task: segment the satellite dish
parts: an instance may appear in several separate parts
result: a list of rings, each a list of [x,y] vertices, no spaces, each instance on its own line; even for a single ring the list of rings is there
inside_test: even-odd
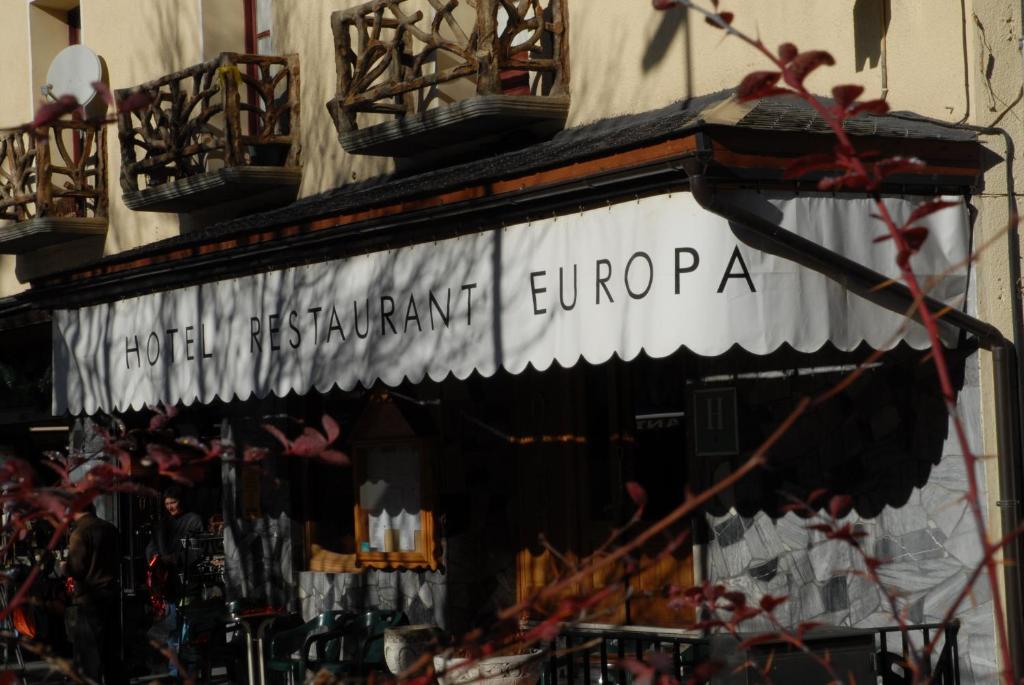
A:
[[[60,52],[52,61],[47,73],[47,94],[55,99],[67,94],[73,95],[82,106],[89,104],[97,95],[92,83],[102,80],[103,68],[100,58],[90,49],[82,45],[71,45]]]

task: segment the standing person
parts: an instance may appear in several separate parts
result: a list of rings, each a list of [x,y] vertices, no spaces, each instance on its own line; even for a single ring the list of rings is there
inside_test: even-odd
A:
[[[120,589],[119,576],[120,570],[119,534],[116,527],[96,516],[92,504],[75,516],[69,543],[66,571],[74,582],[72,605],[67,609],[65,617],[67,633],[73,647],[75,664],[80,673],[97,682],[102,682],[106,685],[125,685],[129,682],[123,673],[121,656]]]
[[[202,534],[204,530],[202,519],[197,513],[185,512],[183,504],[183,492],[179,486],[173,485],[164,490],[162,501],[163,505],[162,515],[154,529],[152,537],[146,548],[147,561],[152,560],[154,556],[158,556],[168,572],[168,583],[166,600],[167,612],[165,618],[154,626],[151,636],[165,641],[170,648],[177,652],[179,648],[181,629],[179,622],[177,607],[181,588],[178,582],[178,574],[184,571],[194,559],[190,559],[185,542],[189,538]],[[176,670],[171,663],[171,674],[176,676]]]
[[[169,566],[174,573],[182,572],[190,561],[185,544],[186,539],[202,534],[204,530],[202,518],[197,514],[185,511],[183,505],[183,492],[179,486],[172,485],[163,492],[163,514],[154,530],[152,538],[146,548],[147,560],[158,554],[162,561]]]

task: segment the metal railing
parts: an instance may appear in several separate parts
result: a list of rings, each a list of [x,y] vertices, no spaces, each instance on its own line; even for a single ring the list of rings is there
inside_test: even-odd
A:
[[[542,685],[626,685],[633,682],[633,676],[621,664],[626,658],[659,665],[660,672],[669,672],[683,683],[693,678],[700,683],[698,667],[711,658],[709,638],[631,629],[591,629],[573,628],[562,631],[550,645],[543,672]],[[850,632],[873,633],[875,637],[875,669],[882,685],[904,685],[913,681],[908,661],[940,631],[944,634],[938,652],[919,667],[933,685],[960,685],[960,674],[958,645],[959,621],[954,620],[948,624],[925,624],[909,626],[905,633],[898,627],[879,628]],[[818,664],[809,662],[808,668],[819,669]]]
[[[565,38],[565,0],[477,0],[460,8],[460,0],[427,0],[429,11],[406,11],[408,0],[374,0],[353,8],[332,13],[338,81],[336,97],[328,104],[340,133],[358,129],[357,113],[377,113],[401,117],[424,110],[439,97],[438,86],[461,79],[473,81],[475,95],[521,94],[563,95],[567,93],[567,42]]]
[[[147,94],[149,105],[118,114],[118,123],[122,160],[121,186],[127,192],[133,192],[223,168],[243,166],[268,166],[299,167],[299,65],[297,56],[268,56],[224,53],[216,58],[132,88],[117,90],[118,99],[124,100],[137,93]]]
[[[959,652],[957,643],[960,624],[958,620],[954,620],[947,624],[926,624],[910,626],[906,634],[896,627],[874,629],[879,641],[878,658],[878,669],[883,685],[896,685],[913,681],[905,665],[913,656],[912,648],[928,644],[940,630],[943,634],[943,638],[938,656],[927,660],[920,666],[933,685],[959,685],[960,681]],[[916,634],[923,640],[916,645],[910,645],[910,638]],[[898,642],[898,652],[890,651],[890,641]]]
[[[650,660],[653,653],[661,654],[663,661],[671,664],[672,671],[683,683],[693,676],[697,667],[708,658],[708,641],[703,637],[632,630],[605,631],[599,630],[572,629],[561,632],[552,645],[544,667],[542,685],[576,684],[595,685],[625,684],[632,681],[632,677],[621,665],[624,659]]]
[[[47,217],[68,218],[98,218],[107,216],[108,198],[107,190],[106,131],[102,124],[60,120],[31,131],[13,130],[0,134],[0,219],[18,222]]]

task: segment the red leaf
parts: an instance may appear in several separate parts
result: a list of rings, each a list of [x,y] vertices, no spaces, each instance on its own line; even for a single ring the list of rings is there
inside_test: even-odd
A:
[[[765,612],[771,612],[778,606],[787,601],[787,596],[774,596],[767,594],[760,599],[759,605]]]
[[[822,625],[821,622],[809,621],[807,622],[801,623],[797,626],[796,633],[796,639],[801,640],[804,634],[809,631]]]
[[[919,204],[907,219],[904,225],[908,225],[923,218],[941,210],[950,207],[959,206],[960,202],[955,202],[940,200],[933,200]]]
[[[281,430],[270,424],[263,424],[263,429],[277,439],[280,444],[287,450],[290,446],[290,442]]]
[[[157,464],[158,468],[162,471],[166,469],[174,469],[180,467],[182,463],[180,456],[171,450],[161,445],[150,443],[146,448],[147,454],[151,461]]]
[[[834,155],[823,153],[806,155],[798,158],[789,164],[786,168],[784,175],[784,179],[795,179],[814,171],[823,170],[829,170],[838,166]]]
[[[324,437],[319,432],[312,428],[306,427],[303,432],[292,444],[288,452],[295,456],[318,456],[327,446],[327,442]]]
[[[851,524],[847,523],[826,534],[826,537],[831,540],[840,540],[855,544],[860,539],[866,536],[866,532],[856,528]]]
[[[919,158],[896,156],[881,160],[874,165],[874,172],[877,177],[881,179],[893,174],[904,172],[913,172],[918,171],[924,167],[925,163]]]
[[[829,513],[834,518],[839,518],[848,511],[852,503],[852,498],[847,495],[834,495],[829,502]]]
[[[47,125],[57,120],[62,116],[70,113],[76,110],[79,106],[77,99],[72,95],[66,94],[61,96],[55,101],[49,102],[42,105],[37,109],[33,122],[28,126],[32,129]]]
[[[325,450],[318,455],[319,460],[329,464],[341,466],[348,466],[350,463],[348,456],[342,452],[337,450]]]
[[[705,22],[716,28],[724,29],[723,24],[730,26],[734,19],[734,14],[730,12],[722,12],[712,17],[705,17]]]
[[[792,61],[798,54],[798,48],[792,43],[787,42],[780,45],[778,49],[778,53],[781,60],[785,63]]]
[[[655,10],[666,10],[676,6],[678,4],[676,0],[652,0],[652,4]]]
[[[854,189],[863,189],[868,187],[870,183],[868,177],[861,173],[857,172],[850,172],[839,176],[820,179],[817,185],[819,190],[825,191],[835,189],[845,188]]]
[[[848,108],[864,91],[864,86],[850,84],[836,86],[832,89],[832,93],[837,105],[844,110]]]
[[[889,106],[884,100],[876,99],[859,103],[850,110],[850,116],[856,116],[864,112],[879,115],[886,114],[889,110]]]
[[[926,227],[919,226],[903,229],[900,233],[912,253],[917,253],[929,235],[929,231]]]
[[[340,428],[335,420],[327,414],[323,414],[321,421],[328,444],[332,444],[336,441],[340,434]]]
[[[786,69],[788,75],[796,84],[802,84],[806,77],[818,67],[822,65],[832,66],[835,62],[830,53],[820,50],[814,50],[800,53],[789,62]]]
[[[148,107],[156,99],[150,92],[138,91],[130,94],[122,100],[118,102],[116,108],[118,112],[125,112],[136,111]]]
[[[647,495],[645,489],[638,483],[634,481],[628,481],[625,486],[630,497],[636,505],[638,509],[642,509],[645,505],[647,501]]]
[[[95,81],[90,84],[96,92],[106,102],[113,107],[117,107],[114,96],[111,90],[107,84],[101,81]]]
[[[713,602],[723,595],[726,591],[725,586],[720,584],[712,585],[709,583],[705,583],[703,590],[705,598],[710,601]]]
[[[723,593],[722,597],[738,607],[742,607],[746,605],[747,601],[747,597],[744,593],[736,591],[731,591]]]
[[[873,571],[881,566],[886,562],[878,558],[870,556],[865,556],[864,561],[866,566]]]
[[[737,96],[741,101],[745,101],[762,97],[778,93],[783,90],[774,87],[781,77],[780,72],[766,71],[757,71],[749,74],[745,77],[737,88]]]

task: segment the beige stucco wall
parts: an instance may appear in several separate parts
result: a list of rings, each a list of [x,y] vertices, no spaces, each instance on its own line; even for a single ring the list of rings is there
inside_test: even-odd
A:
[[[765,60],[751,48],[708,27],[699,18],[687,21],[682,11],[656,12],[645,2],[627,3],[616,0],[568,1],[572,104],[568,124],[578,125],[606,117],[652,109],[685,97],[730,88],[748,71],[767,67]],[[242,50],[242,0],[81,0],[83,41],[105,58],[112,87],[130,86],[207,59],[226,49]],[[300,194],[305,196],[388,172],[393,167],[389,159],[349,155],[342,150],[324,104],[334,95],[336,78],[330,12],[359,4],[360,0],[279,0],[274,4],[273,39],[275,52],[300,54],[304,172]],[[881,93],[883,77],[881,54],[883,29],[882,0],[732,0],[738,28],[760,35],[770,47],[788,39],[803,48],[825,47],[835,54],[837,65],[812,76],[808,83],[821,93],[837,82],[862,83],[873,97]],[[966,113],[968,87],[964,81],[964,18],[959,0],[893,3],[886,43],[888,97],[893,106],[955,121]],[[0,112],[9,123],[27,117],[30,81],[53,47],[42,40],[28,42],[28,6],[24,0],[2,0],[6,19],[0,27],[0,43],[5,65],[3,78],[18,97],[3,99]],[[192,223],[173,215],[129,211],[120,200],[120,156],[115,134],[110,137],[111,226],[105,249],[109,254],[179,233]],[[990,43],[1003,48],[1008,27],[993,19]],[[978,0],[979,8],[1010,6],[1009,0]],[[972,118],[984,111],[983,92],[978,90]],[[0,294],[10,293],[14,287],[3,271]],[[968,2],[968,44],[976,28]],[[975,66],[982,55],[968,45],[969,56]],[[46,11],[30,8],[38,25]]]
[[[1023,63],[1019,41],[1023,30],[1019,4],[1012,2],[995,3],[976,0],[971,7],[972,12],[969,43],[970,67],[967,90],[970,94],[969,121],[981,126],[1003,128],[1012,136],[1018,149],[1024,140],[1023,108],[1021,103]],[[1013,281],[1009,268],[1008,242],[1009,224],[1005,159],[1006,147],[1001,136],[986,135],[981,137],[997,162],[985,175],[983,188],[974,201],[978,213],[975,244],[988,245],[979,256],[977,265],[979,315],[998,326],[1012,340],[1011,296],[1015,289],[1019,295],[1022,283]],[[997,451],[991,355],[982,354],[983,414],[983,432],[986,455],[996,455]],[[999,482],[996,463],[990,459],[986,472],[989,495],[988,511],[994,513],[1000,511],[996,504]],[[1020,203],[1024,164],[1018,152],[1012,172],[1016,182],[1015,195]],[[998,515],[989,518],[993,536],[1002,533]]]
[[[195,0],[163,0],[159,2],[139,2],[135,0],[82,0],[82,42],[97,52],[106,61],[111,87],[123,88],[156,78],[202,60],[202,34],[199,5]],[[110,227],[105,250],[109,254],[174,235],[179,232],[178,216],[128,210],[121,200],[120,175],[120,155],[115,128],[108,139],[110,203]]]
[[[8,126],[28,119],[32,111],[31,78],[29,59],[29,21],[28,8],[24,0],[0,0],[0,16],[4,17],[0,25],[0,66],[0,94],[0,126]],[[0,296],[16,293],[24,288],[17,280],[14,273],[15,260],[12,256],[0,255]]]
[[[303,154],[303,178],[300,194],[306,196],[348,183],[360,181],[388,172],[392,167],[390,160],[383,158],[350,155],[342,150],[325,105],[336,93],[336,77],[333,38],[330,25],[330,16],[333,11],[362,4],[353,0],[291,0],[274,4],[273,25],[273,45],[276,53],[299,53],[301,62],[301,98]]]

